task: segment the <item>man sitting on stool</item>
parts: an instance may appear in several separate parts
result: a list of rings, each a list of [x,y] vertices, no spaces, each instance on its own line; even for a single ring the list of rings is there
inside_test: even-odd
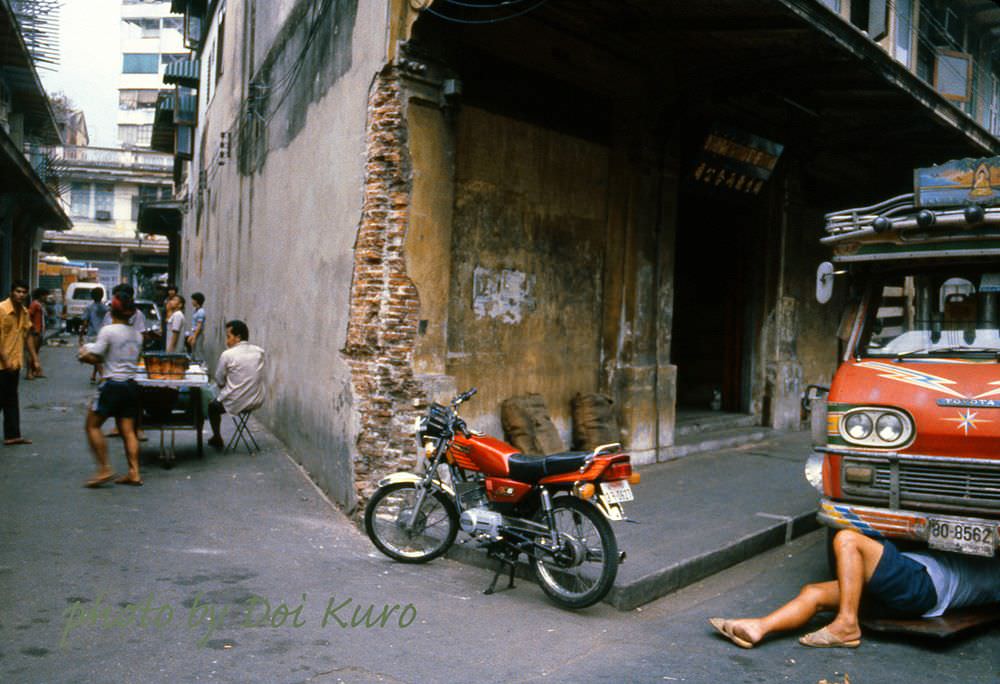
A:
[[[235,417],[245,411],[254,411],[262,405],[264,398],[263,371],[265,356],[264,350],[248,342],[249,332],[246,324],[239,320],[233,320],[226,323],[226,342],[227,348],[220,356],[215,375],[215,381],[219,388],[218,396],[208,404],[208,415],[213,435],[207,443],[217,449],[222,449],[225,445],[220,433],[222,413],[227,413]]]

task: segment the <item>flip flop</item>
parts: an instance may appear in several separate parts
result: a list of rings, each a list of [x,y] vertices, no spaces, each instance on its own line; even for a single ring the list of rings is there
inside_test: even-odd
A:
[[[25,445],[32,444],[32,440],[25,438],[13,438],[15,439],[4,440],[4,446]]]
[[[747,649],[753,648],[753,644],[729,631],[727,629],[730,621],[722,618],[710,618],[709,622],[713,628],[722,635],[736,645],[742,648]]]
[[[134,480],[124,475],[123,477],[116,479],[115,482],[117,484],[135,486],[143,486],[143,480]]]
[[[825,627],[817,631],[805,635],[799,638],[799,643],[805,646],[817,648],[856,648],[861,644],[860,639],[849,640],[845,641],[840,639],[834,635]]]
[[[95,488],[107,483],[116,477],[116,473],[113,472],[103,476],[95,476],[91,478],[84,483],[84,487],[91,488]]]

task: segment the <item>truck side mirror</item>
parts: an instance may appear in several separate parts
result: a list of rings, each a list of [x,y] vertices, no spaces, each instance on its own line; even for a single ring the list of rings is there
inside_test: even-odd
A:
[[[834,286],[834,276],[845,271],[835,271],[834,266],[831,262],[823,262],[818,266],[816,277],[816,299],[821,304],[826,304],[832,298]]]

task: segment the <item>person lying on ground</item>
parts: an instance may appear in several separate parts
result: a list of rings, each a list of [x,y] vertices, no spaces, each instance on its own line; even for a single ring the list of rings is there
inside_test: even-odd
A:
[[[891,541],[873,539],[853,530],[839,530],[833,540],[837,576],[836,580],[805,585],[794,599],[764,617],[737,619],[710,618],[709,622],[719,632],[741,648],[751,648],[771,633],[796,629],[805,625],[820,611],[836,611],[834,619],[824,627],[801,637],[798,642],[809,647],[858,647],[862,636],[859,620],[859,609],[881,617],[902,618],[937,617],[950,609],[1000,602],[1000,559],[970,556],[933,550],[900,553]]]

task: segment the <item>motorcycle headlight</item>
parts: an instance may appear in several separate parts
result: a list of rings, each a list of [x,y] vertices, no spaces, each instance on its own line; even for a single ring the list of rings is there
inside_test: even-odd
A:
[[[896,448],[909,442],[914,435],[914,424],[908,414],[901,410],[881,407],[861,407],[852,409],[846,413],[840,423],[840,435],[848,444],[878,448]]]

